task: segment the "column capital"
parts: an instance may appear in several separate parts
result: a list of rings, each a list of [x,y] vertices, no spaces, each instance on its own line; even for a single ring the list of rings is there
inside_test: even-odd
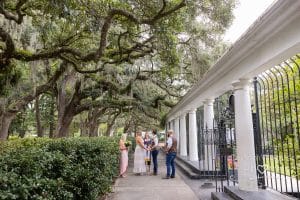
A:
[[[180,119],[184,119],[186,116],[186,114],[181,114],[180,117]]]
[[[189,114],[193,114],[197,112],[195,111],[198,109],[193,109],[195,108],[191,109],[188,111]]]
[[[233,83],[232,82],[232,86],[233,86],[235,90],[239,90],[244,89],[244,88],[249,86],[250,82],[250,79],[239,79],[239,80]]]
[[[178,116],[180,117],[184,115],[184,116],[189,112],[186,110],[180,110]]]
[[[213,105],[214,101],[214,99],[205,99],[203,102],[204,105]]]
[[[173,119],[174,118],[169,118],[168,117],[167,122],[171,122]]]

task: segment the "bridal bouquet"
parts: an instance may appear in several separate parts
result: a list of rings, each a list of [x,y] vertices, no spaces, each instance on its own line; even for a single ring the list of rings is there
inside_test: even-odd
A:
[[[125,144],[126,147],[128,147],[132,145],[131,141],[126,141]]]
[[[150,157],[145,157],[144,161],[145,159],[145,165],[151,165],[151,161]]]

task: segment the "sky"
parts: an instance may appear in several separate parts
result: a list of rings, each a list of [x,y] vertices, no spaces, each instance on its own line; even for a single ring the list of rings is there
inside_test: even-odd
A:
[[[261,14],[274,2],[276,2],[276,0],[237,0],[239,1],[239,3],[235,9],[234,12],[235,19],[234,19],[232,24],[226,32],[224,38],[225,41],[228,41],[232,43],[236,41]]]

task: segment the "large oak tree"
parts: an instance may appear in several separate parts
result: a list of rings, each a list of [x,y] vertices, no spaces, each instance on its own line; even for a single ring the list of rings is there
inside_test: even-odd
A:
[[[20,87],[26,77],[22,70],[32,70],[34,63],[39,62],[39,70],[44,75],[34,87],[29,84],[27,89],[21,95],[15,94],[13,100],[6,101],[14,92],[1,93],[0,122],[0,139],[6,139],[8,134],[8,127],[17,114],[30,102],[37,99],[39,95],[49,92],[56,97],[58,115],[56,133],[56,137],[68,136],[68,128],[74,116],[81,113],[95,109],[114,109],[114,116],[130,116],[115,114],[121,112],[130,112],[134,110],[152,118],[158,119],[163,115],[159,112],[166,112],[183,93],[194,79],[191,79],[191,63],[196,61],[200,67],[207,69],[215,57],[211,55],[214,48],[220,40],[220,36],[232,21],[232,10],[235,4],[235,0],[155,0],[151,1],[141,0],[128,0],[124,1],[110,0],[0,0],[0,7],[1,21],[5,22],[5,26],[0,27],[0,76],[5,82],[0,89],[7,90],[9,84],[13,88]],[[20,33],[16,36],[15,29],[10,26],[19,27]],[[143,89],[139,88],[143,83],[147,83]],[[34,44],[30,42],[34,36]]]

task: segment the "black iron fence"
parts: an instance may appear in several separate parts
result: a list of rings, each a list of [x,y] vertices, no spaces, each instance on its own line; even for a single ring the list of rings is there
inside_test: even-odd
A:
[[[278,191],[284,193],[300,198],[300,129],[300,66],[300,56],[297,55],[266,71],[254,78],[253,97],[253,121],[255,148],[257,172],[258,186],[263,189],[267,187]],[[214,171],[217,191],[223,191],[223,185],[234,185],[238,183],[235,134],[234,129],[234,112],[231,103],[231,97],[229,92],[216,99],[214,106],[215,110],[216,127],[213,131],[213,136],[215,152],[215,169]],[[200,134],[200,155],[205,158],[202,153],[207,139]],[[204,135],[207,133],[203,131]]]
[[[256,121],[259,127],[257,130],[260,136],[255,139],[257,154],[257,159],[258,173],[260,177],[264,176],[264,180],[261,184],[261,187],[269,187],[281,192],[290,194],[300,198],[299,186],[300,164],[300,136],[299,132],[300,112],[300,57],[297,55],[290,59],[264,72],[254,79],[255,109],[257,114]]]
[[[266,71],[254,78],[253,83],[253,121],[256,161],[258,185],[261,189],[270,188],[300,198],[300,123],[300,54],[299,54]],[[215,100],[214,107],[215,119],[213,129],[207,129],[203,123],[203,109],[202,107],[197,110],[198,146],[199,168],[202,174],[200,175],[214,177],[217,191],[223,191],[224,185],[233,186],[238,184],[238,162],[236,154],[236,139],[234,123],[234,99],[231,90]],[[187,150],[189,156],[189,116],[187,113],[186,118]]]
[[[187,147],[186,145],[187,151],[187,156],[191,155],[189,153],[189,114],[186,114],[186,137]]]

